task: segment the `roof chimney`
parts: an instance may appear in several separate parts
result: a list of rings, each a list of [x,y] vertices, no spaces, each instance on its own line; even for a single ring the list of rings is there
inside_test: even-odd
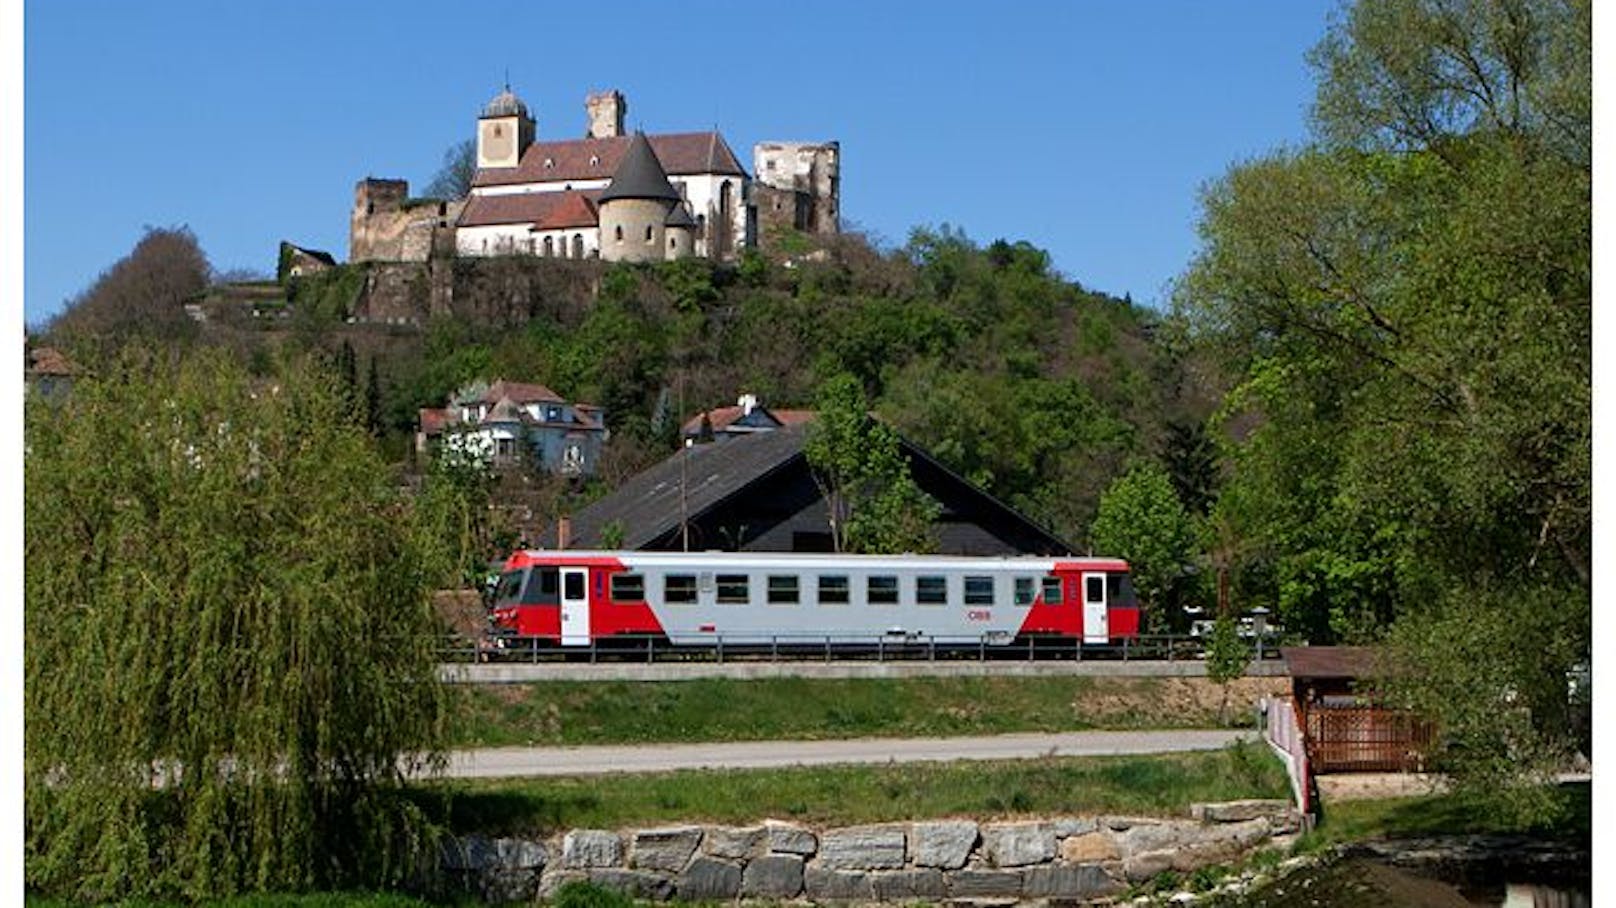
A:
[[[758,404],[757,396],[750,394],[742,394],[738,399],[737,403],[743,409],[743,416],[749,415]]]
[[[587,138],[604,138],[617,137],[624,134],[624,123],[627,107],[626,100],[620,91],[614,89],[590,94],[585,98],[589,121]]]

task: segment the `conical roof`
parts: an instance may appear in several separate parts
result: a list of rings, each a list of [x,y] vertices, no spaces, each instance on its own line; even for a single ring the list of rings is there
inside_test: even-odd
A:
[[[636,132],[611,181],[596,201],[603,203],[616,199],[650,199],[677,202],[682,198],[668,180],[666,173],[643,132]]]
[[[676,204],[671,209],[664,223],[668,227],[675,227],[694,228],[697,224],[683,204]]]
[[[482,114],[483,118],[514,115],[525,117],[529,116],[528,108],[522,100],[511,91],[507,84],[504,89],[485,105]]]

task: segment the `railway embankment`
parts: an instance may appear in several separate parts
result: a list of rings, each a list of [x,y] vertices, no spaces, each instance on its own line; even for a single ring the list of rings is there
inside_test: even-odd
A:
[[[439,864],[453,887],[489,901],[526,901],[551,897],[568,883],[587,882],[650,900],[711,901],[743,899],[910,903],[919,900],[1085,900],[1107,898],[1165,872],[1190,873],[1204,867],[1236,861],[1258,849],[1288,845],[1300,830],[1300,818],[1286,801],[1250,800],[1191,806],[1189,817],[1063,816],[996,822],[955,819],[824,828],[771,820],[747,826],[685,825],[622,829],[575,829],[546,838],[462,836],[445,843]]]

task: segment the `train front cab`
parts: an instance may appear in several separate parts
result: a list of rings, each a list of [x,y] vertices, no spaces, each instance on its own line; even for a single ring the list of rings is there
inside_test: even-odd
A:
[[[1140,611],[1125,562],[1119,561],[1112,563],[1057,563],[1053,572],[1061,581],[1062,603],[1049,603],[1041,599],[1039,605],[1044,607],[1027,629],[1037,632],[1079,639],[1086,645],[1106,645],[1137,636],[1140,629]]]
[[[519,553],[511,558],[498,584],[491,613],[494,632],[502,637],[558,643],[564,647],[587,647],[595,640],[621,635],[643,640],[662,631],[641,594],[628,603],[613,601],[611,576],[626,570],[616,559],[560,559],[546,562]]]

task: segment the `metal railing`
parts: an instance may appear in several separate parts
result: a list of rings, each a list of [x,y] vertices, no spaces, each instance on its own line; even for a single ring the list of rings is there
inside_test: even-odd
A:
[[[445,663],[484,662],[689,662],[854,661],[899,662],[960,660],[983,661],[1103,660],[1120,661],[1198,661],[1205,658],[1202,638],[1186,634],[1141,635],[1102,644],[1083,643],[1079,638],[1029,637],[1008,640],[1001,636],[986,635],[971,641],[927,635],[873,635],[868,637],[840,634],[708,635],[698,644],[674,644],[661,635],[626,634],[594,639],[584,646],[567,646],[546,638],[485,637],[473,640],[458,635],[445,638],[442,650]],[[1273,641],[1261,646],[1252,643],[1252,659],[1259,662],[1279,658]]]

